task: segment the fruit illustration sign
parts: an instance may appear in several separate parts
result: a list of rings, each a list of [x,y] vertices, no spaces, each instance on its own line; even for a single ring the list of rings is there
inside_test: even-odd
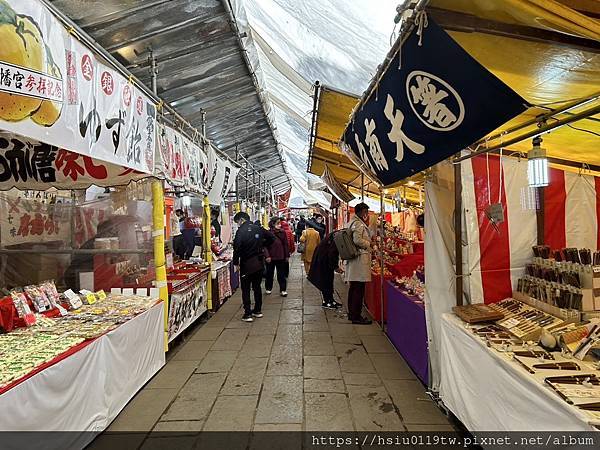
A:
[[[149,174],[153,174],[156,140],[156,108],[152,101],[124,77],[97,59],[91,50],[72,37],[57,19],[38,1],[0,0],[0,131],[7,131],[102,161]]]

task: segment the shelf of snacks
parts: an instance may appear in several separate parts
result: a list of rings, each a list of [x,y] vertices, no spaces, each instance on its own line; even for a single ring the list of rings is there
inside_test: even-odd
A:
[[[459,326],[456,318],[444,317],[443,328],[454,338],[465,335],[481,344],[480,350],[491,353],[493,358],[488,361],[499,362],[505,370],[483,367],[486,359],[470,352],[471,358],[478,358],[479,369],[484,373],[502,375],[510,372],[512,383],[516,380],[534,388],[525,388],[533,397],[527,400],[541,409],[551,411],[573,430],[589,430],[592,425],[600,426],[600,319],[580,320],[581,315],[577,310],[560,308],[547,309],[544,302],[523,301],[518,295],[490,305],[471,305],[454,308],[455,314],[462,319],[464,326]],[[515,412],[514,402],[520,402],[515,396],[522,396],[523,387],[517,385],[509,389],[504,389],[503,396],[498,397],[498,408],[503,410],[503,404]],[[442,360],[456,356],[459,352],[457,339],[451,339],[443,345],[449,353]],[[458,375],[460,363],[456,360],[444,375],[442,379]],[[475,387],[480,384],[473,381],[470,392],[484,396],[487,391],[483,385],[479,393]],[[455,403],[456,394],[442,388],[448,398],[449,406]],[[542,430],[550,429],[544,423],[543,428],[530,428]],[[499,386],[508,380],[497,380]],[[524,415],[524,423],[529,423]],[[442,384],[452,382],[443,380]],[[565,419],[565,415],[573,416]]]
[[[0,300],[4,305],[2,319],[2,327],[5,333],[0,335],[0,394],[45,368],[57,362],[75,351],[80,347],[153,307],[157,302],[156,298],[127,295],[106,294],[102,292],[77,295],[71,291],[59,296],[53,282],[47,282],[39,286],[28,286],[21,290],[13,290],[9,296]],[[7,306],[10,301],[13,305],[12,312]]]
[[[410,277],[399,277],[386,281],[387,315],[387,326],[386,331],[390,340],[422,382],[427,385],[429,380],[428,345],[428,338],[425,314],[424,295],[424,273],[422,267]]]

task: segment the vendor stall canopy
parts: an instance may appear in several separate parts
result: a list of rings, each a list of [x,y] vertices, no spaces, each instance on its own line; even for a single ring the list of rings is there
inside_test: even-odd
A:
[[[576,100],[591,100],[548,120],[548,125],[558,119],[563,119],[600,104],[600,2],[593,0],[487,0],[483,2],[475,0],[432,0],[427,7],[428,14],[439,24],[471,55],[534,106],[494,132],[480,143],[491,147],[538,126],[536,122],[510,136],[505,131]],[[600,113],[554,130],[542,136],[549,157],[595,166],[600,165]],[[510,146],[510,149],[526,152],[532,148],[531,139]]]
[[[236,151],[247,158],[269,181],[276,192],[285,192],[290,186],[284,159],[278,145],[272,110],[261,88],[257,87],[255,75],[246,63],[237,28],[228,11],[230,2],[217,0],[97,0],[83,2],[79,0],[52,0],[52,4],[74,21],[143,83],[151,87],[150,60],[151,55],[157,60],[157,94],[199,130],[202,126],[202,109],[206,112],[206,136],[222,151],[235,160]]]
[[[552,115],[552,110],[582,103],[545,120],[549,124],[564,119],[599,104],[600,86],[600,2],[582,0],[578,1],[488,0],[484,2],[473,0],[433,0],[428,3],[427,14],[446,30],[460,45],[483,65],[534,106],[477,143],[473,148],[497,145],[513,137],[533,131],[544,122],[539,116]],[[316,98],[308,168],[311,173],[320,176],[326,164],[338,179],[351,185],[360,185],[357,167],[338,149],[338,144],[353,109],[358,102],[358,97],[329,86],[324,86],[316,91]],[[570,170],[583,168],[599,170],[600,156],[598,152],[600,125],[598,114],[554,130],[543,136],[543,147],[547,149],[551,161],[572,161]],[[531,138],[508,147],[525,155],[532,145]],[[515,134],[506,133],[519,126]],[[524,123],[530,124],[521,128]]]

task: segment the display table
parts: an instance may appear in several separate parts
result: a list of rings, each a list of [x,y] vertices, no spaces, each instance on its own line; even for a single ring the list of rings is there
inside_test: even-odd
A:
[[[379,323],[381,320],[381,276],[378,274],[372,273],[372,277],[371,281],[366,283],[365,290],[365,306],[373,319]],[[384,289],[384,322],[387,317],[387,302],[386,293]]]
[[[440,343],[441,376],[440,397],[444,403],[470,431],[586,431],[595,430],[588,417],[579,410],[564,401],[542,381],[545,375],[531,375],[508,356],[488,348],[483,341],[466,328],[464,323],[456,315],[447,313],[442,316]]]
[[[160,302],[150,309],[94,340],[76,352],[39,372],[0,395],[0,408],[3,412],[0,424],[0,431],[73,431],[79,433],[55,433],[39,441],[39,447],[63,449],[85,447],[95,436],[95,432],[104,431],[129,401],[165,364],[164,341],[164,305]]]
[[[428,370],[428,340],[424,304],[418,302],[418,298],[409,296],[403,292],[390,281],[385,281],[387,304],[387,334],[390,340],[418,377],[427,386],[429,381]]]
[[[232,294],[232,291],[229,266],[232,264],[228,261],[216,261],[211,264],[212,278],[212,304],[213,310],[217,310]]]

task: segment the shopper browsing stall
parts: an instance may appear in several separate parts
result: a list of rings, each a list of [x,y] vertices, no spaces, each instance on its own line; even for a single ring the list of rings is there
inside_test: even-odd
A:
[[[262,296],[261,285],[264,269],[264,248],[272,244],[275,239],[271,233],[252,223],[247,213],[239,212],[234,217],[234,221],[239,227],[235,237],[233,245],[234,249],[233,260],[233,264],[239,267],[241,281],[242,297],[244,312],[243,321],[252,322],[254,317],[259,318],[264,316],[261,311],[262,307]],[[252,288],[254,295],[254,308],[252,308],[250,297],[250,291]]]
[[[266,294],[271,294],[274,282],[275,270],[277,273],[277,280],[280,288],[281,296],[287,296],[287,278],[288,274],[287,267],[290,255],[287,236],[281,225],[281,220],[278,218],[272,218],[269,223],[269,227],[271,232],[275,238],[273,242],[267,248],[267,269],[265,285]]]
[[[348,319],[354,324],[371,324],[372,321],[362,316],[362,307],[364,299],[366,282],[371,281],[371,235],[369,229],[369,206],[364,203],[360,203],[355,206],[355,215],[348,225],[348,229],[352,236],[352,240],[359,251],[359,255],[355,258],[347,261],[345,280],[349,282],[348,301]]]

